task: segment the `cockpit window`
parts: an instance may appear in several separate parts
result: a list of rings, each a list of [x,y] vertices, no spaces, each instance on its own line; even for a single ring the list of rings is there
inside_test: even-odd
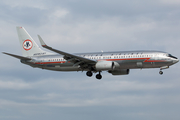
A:
[[[169,57],[177,59],[177,57],[173,56],[170,54],[168,54],[168,58]]]

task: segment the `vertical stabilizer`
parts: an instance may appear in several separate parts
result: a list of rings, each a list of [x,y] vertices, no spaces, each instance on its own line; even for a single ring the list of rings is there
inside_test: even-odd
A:
[[[36,43],[24,28],[25,27],[16,27],[17,29],[17,31],[19,39],[22,52],[23,56],[28,57],[26,56],[41,55],[46,54],[46,52],[40,49],[38,45]]]

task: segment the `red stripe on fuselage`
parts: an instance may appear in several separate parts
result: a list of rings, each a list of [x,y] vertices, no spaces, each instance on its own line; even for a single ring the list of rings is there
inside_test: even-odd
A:
[[[126,58],[124,59],[100,59],[97,61],[117,61],[130,60],[145,60],[142,62],[164,62],[164,60],[148,60],[151,58]],[[66,62],[67,61],[58,61],[54,62],[38,62],[34,64],[59,64],[66,63],[70,63],[70,61]]]

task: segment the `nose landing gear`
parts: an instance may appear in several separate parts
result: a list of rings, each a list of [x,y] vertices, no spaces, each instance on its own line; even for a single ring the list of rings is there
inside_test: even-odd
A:
[[[161,76],[163,73],[163,71],[160,70],[159,73]]]
[[[160,68],[159,74],[162,75],[163,73],[162,69],[163,70],[164,69],[168,69],[170,67],[168,66],[164,66]]]

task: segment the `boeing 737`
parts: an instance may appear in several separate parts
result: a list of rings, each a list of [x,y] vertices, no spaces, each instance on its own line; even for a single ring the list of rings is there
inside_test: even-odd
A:
[[[50,53],[45,51],[40,48],[28,33],[23,27],[17,27],[17,31],[19,39],[22,52],[22,56],[17,55],[4,52],[2,53],[9,55],[18,59],[20,59],[21,63],[32,66],[34,68],[40,68],[49,70],[60,71],[86,71],[86,75],[90,77],[94,74],[92,73],[97,73],[96,77],[97,79],[101,79],[102,77],[101,73],[102,71],[106,71],[113,75],[128,75],[131,69],[157,68],[160,68],[159,74],[163,74],[162,70],[168,68],[179,61],[178,58],[175,57],[168,53],[159,51],[126,51],[106,52],[84,53],[79,53],[73,54],[69,53],[59,50],[53,48],[45,44],[45,43],[39,35],[38,34],[39,41],[40,39],[41,46],[51,51],[56,52],[54,53]]]

